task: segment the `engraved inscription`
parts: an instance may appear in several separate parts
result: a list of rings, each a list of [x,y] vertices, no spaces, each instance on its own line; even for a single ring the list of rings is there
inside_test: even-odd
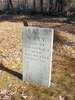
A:
[[[25,54],[27,59],[38,60],[40,60],[44,62],[50,60],[49,58],[49,54],[46,52],[49,52],[49,48],[48,50],[47,47],[48,42],[47,44],[48,40],[47,42],[44,38],[42,39],[39,37],[38,36],[39,40],[38,41],[37,37],[33,43],[31,42],[32,40],[28,38],[27,37],[27,42],[26,50]],[[31,44],[28,43],[29,41]],[[37,38],[37,42],[36,40]],[[44,53],[43,54],[43,52],[44,52]],[[45,55],[46,54],[48,55]]]

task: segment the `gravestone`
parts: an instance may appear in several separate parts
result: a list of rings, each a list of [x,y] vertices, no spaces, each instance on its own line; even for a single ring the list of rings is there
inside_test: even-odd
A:
[[[29,27],[24,27],[23,32],[23,80],[33,83],[33,84],[36,83],[46,86],[50,86],[51,82],[51,73],[52,63],[52,59],[53,43],[53,38],[54,30],[49,28],[45,28]]]

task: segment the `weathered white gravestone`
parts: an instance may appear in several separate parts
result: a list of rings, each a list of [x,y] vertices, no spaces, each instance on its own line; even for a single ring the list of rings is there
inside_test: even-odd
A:
[[[23,80],[25,80],[29,82],[41,84],[46,86],[50,86],[51,80],[51,73],[52,63],[52,59],[53,43],[53,36],[54,32],[53,29],[48,28],[44,28],[30,27],[24,27],[23,32]]]

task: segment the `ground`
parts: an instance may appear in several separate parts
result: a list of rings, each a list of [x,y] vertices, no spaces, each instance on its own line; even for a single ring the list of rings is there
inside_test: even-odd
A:
[[[5,93],[4,95],[8,94],[9,95],[11,96],[10,100],[71,100],[75,100],[75,24],[67,23],[65,23],[66,18],[44,18],[29,18],[28,16],[28,25],[31,26],[47,27],[54,28],[55,32],[54,39],[53,56],[52,75],[52,82],[51,87],[45,87],[37,85],[31,85],[30,83],[26,82],[24,82],[20,79],[12,74],[2,70],[1,68],[0,73],[0,91],[4,92]],[[23,24],[21,20],[20,21],[21,17],[15,16],[16,17],[6,19],[6,18],[0,21],[0,64],[1,62],[0,67],[3,65],[3,66],[12,70],[18,72],[22,74],[22,32]],[[8,100],[10,99],[2,99],[4,100]],[[2,95],[1,92],[0,95]],[[0,100],[2,100],[1,98]]]

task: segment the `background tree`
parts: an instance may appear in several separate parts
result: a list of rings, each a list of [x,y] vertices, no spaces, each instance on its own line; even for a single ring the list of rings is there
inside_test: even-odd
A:
[[[40,0],[41,12],[43,12],[43,0]]]
[[[35,0],[33,0],[33,12],[35,12],[36,8],[36,4]]]
[[[12,0],[8,0],[8,10],[11,10],[9,11],[14,12],[14,10]]]

